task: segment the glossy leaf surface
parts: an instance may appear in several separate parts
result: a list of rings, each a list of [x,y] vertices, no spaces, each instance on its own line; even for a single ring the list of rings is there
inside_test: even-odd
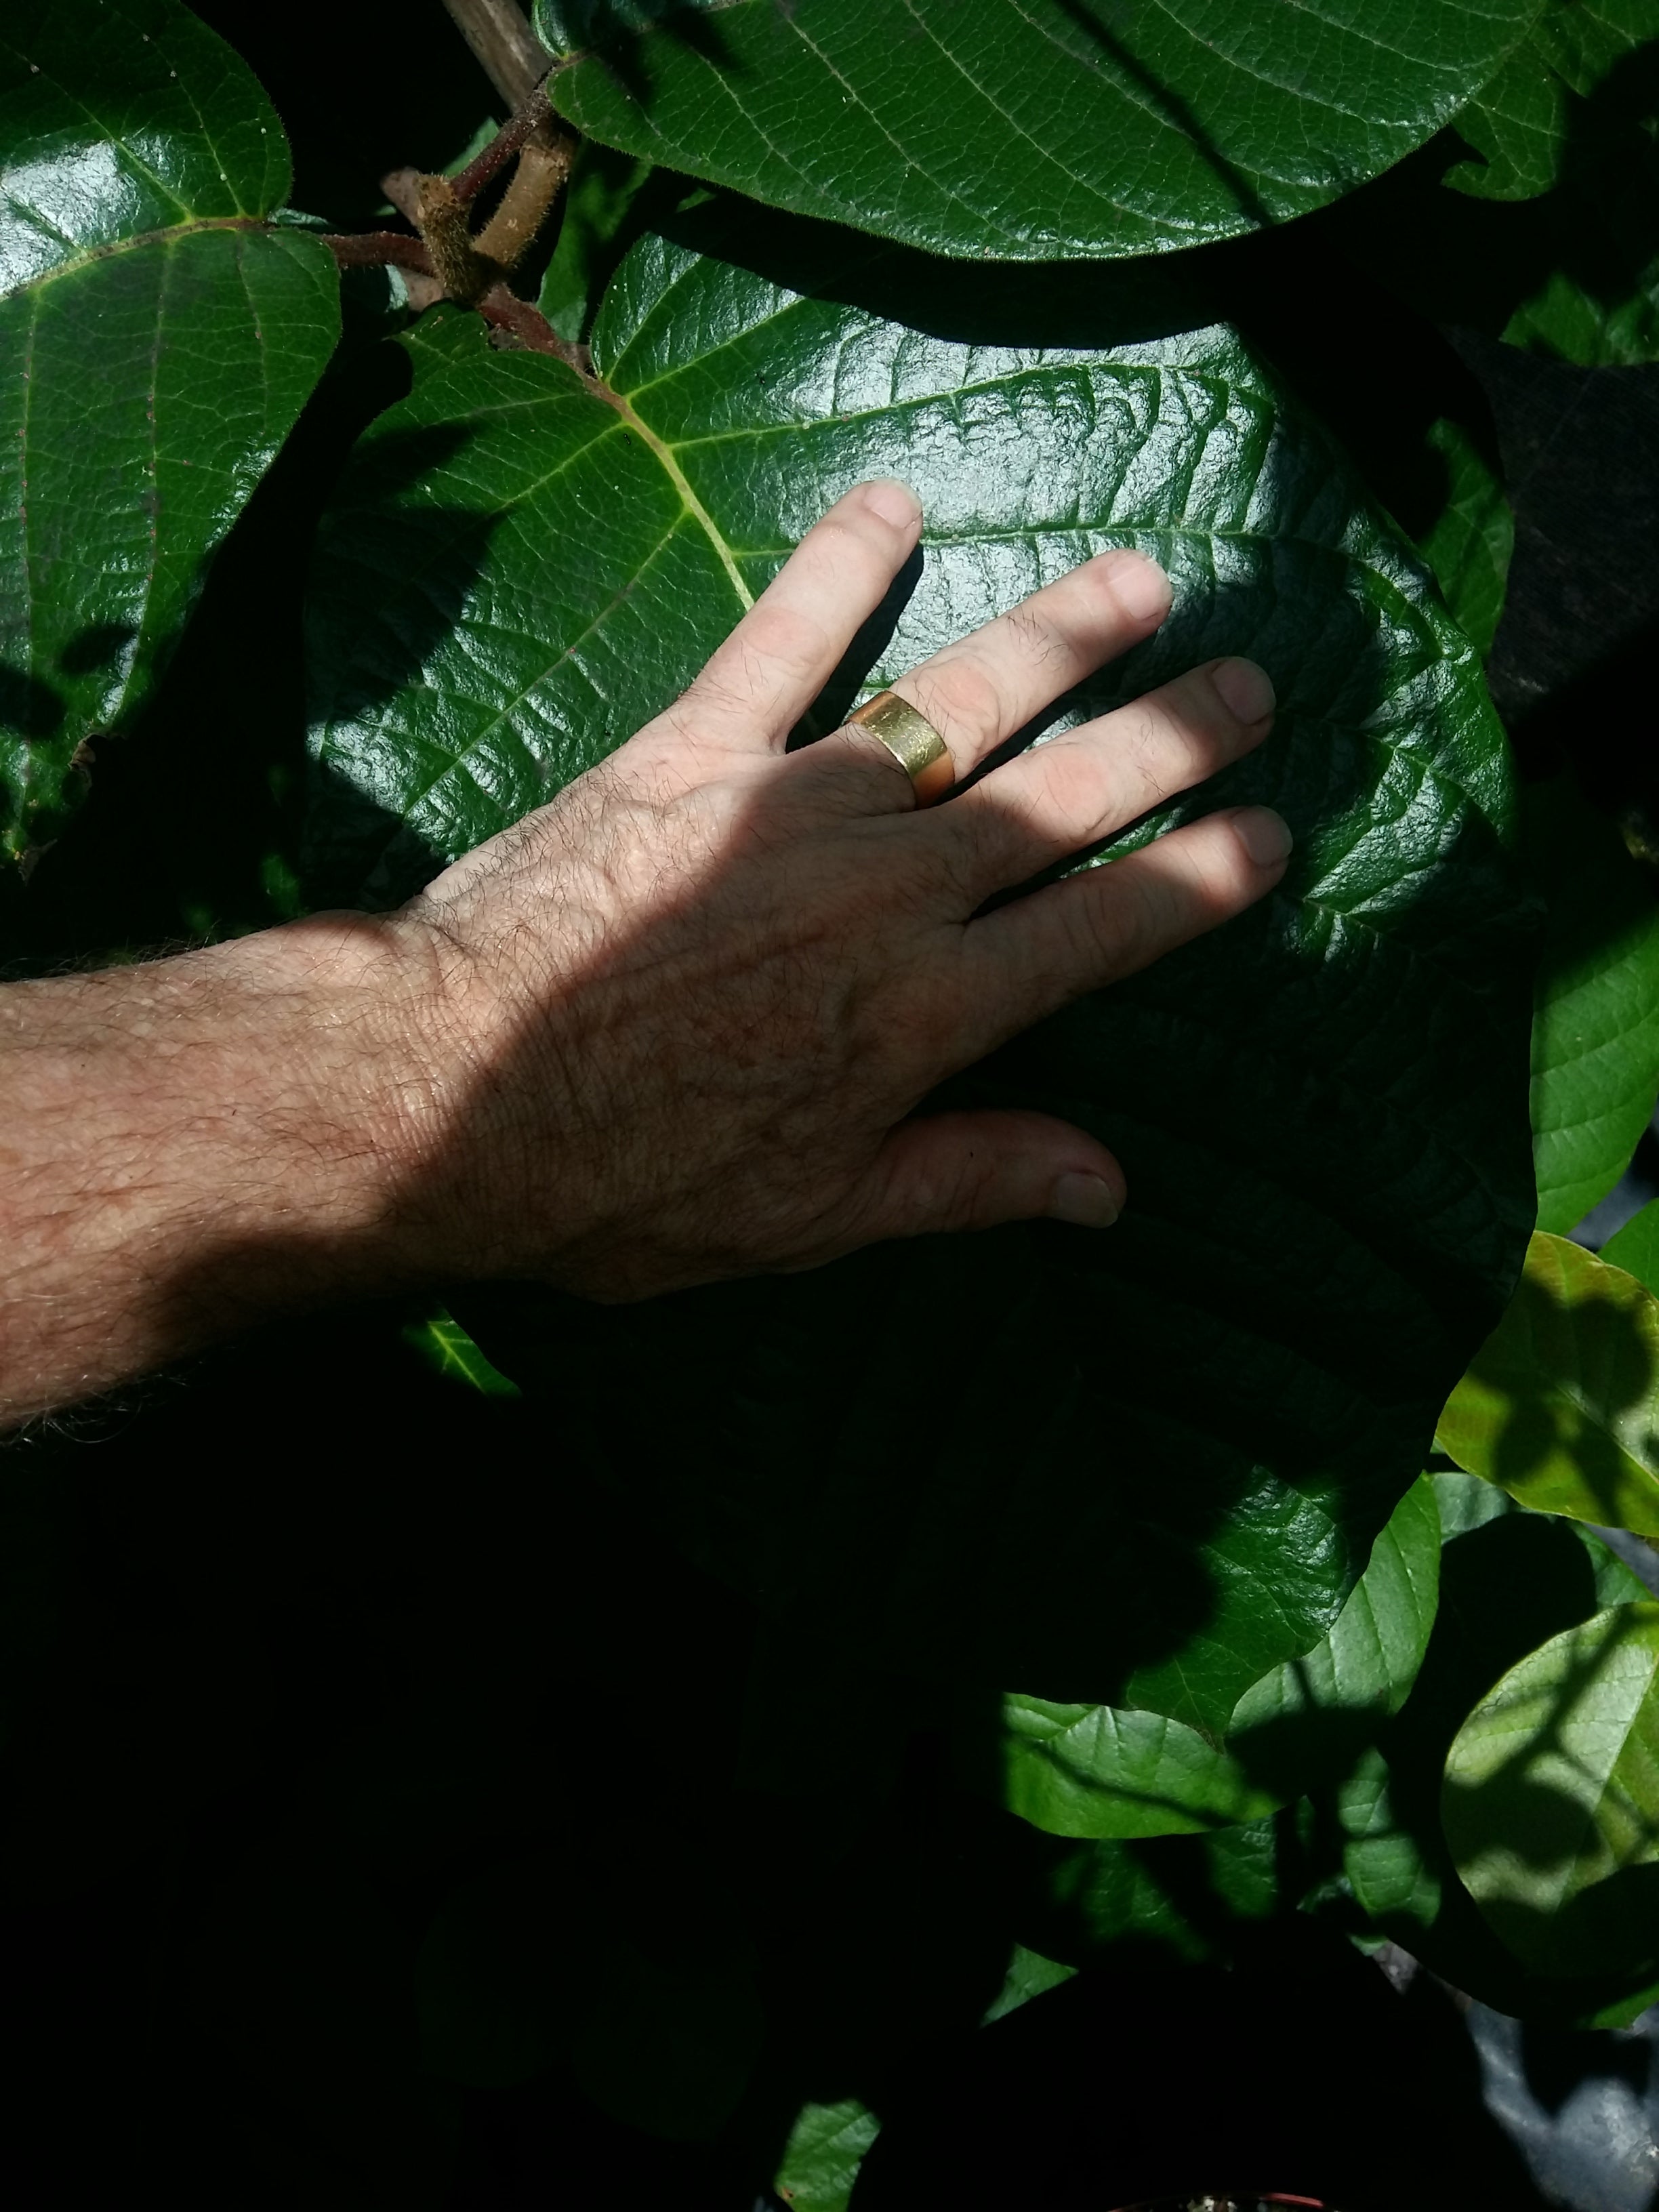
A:
[[[1532,1238],[1523,1274],[1504,1316],[1449,1398],[1440,1420],[1436,1442],[1464,1470],[1484,1476],[1530,1507],[1596,1524],[1659,1535],[1659,1300],[1633,1278],[1565,1239],[1538,1233]]]
[[[616,147],[803,214],[828,217],[938,252],[1012,259],[1150,253],[1234,234],[1306,212],[1382,171],[1425,140],[1484,82],[1525,32],[1535,0],[1395,0],[1383,18],[1359,0],[1312,11],[1264,0],[1177,0],[1134,11],[1040,0],[708,0],[665,7],[636,0],[541,0],[537,19],[542,39],[562,61],[550,83],[556,105],[586,133]]]
[[[331,255],[314,238],[261,221],[280,204],[289,181],[288,150],[277,118],[252,75],[223,43],[172,0],[136,0],[119,9],[78,0],[20,0],[0,27],[0,841],[15,858],[52,839],[85,790],[88,738],[120,727],[144,696],[186,618],[210,556],[282,443],[331,351],[338,329],[338,289]]]
[[[1531,1967],[1553,1975],[1659,1969],[1659,1603],[1635,1603],[1616,1607],[1552,1639],[1504,1675],[1468,1716],[1448,1754],[1443,1802],[1443,1827],[1460,1877],[1502,1941]]]
[[[1568,778],[1529,787],[1523,797],[1528,856],[1548,912],[1535,982],[1531,1103],[1540,1229],[1564,1236],[1618,1183],[1653,1112],[1659,1085],[1659,908],[1613,823],[1588,805]]]
[[[532,1289],[466,1297],[459,1316],[505,1372],[557,1393],[561,1437],[781,1615],[838,1627],[912,1670],[1060,1700],[1135,1705],[1218,1733],[1251,1682],[1325,1633],[1417,1468],[1437,1408],[1507,1291],[1531,1208],[1523,1101],[1525,931],[1517,924],[1506,757],[1472,655],[1412,558],[1235,337],[1089,280],[980,276],[967,300],[939,264],[830,241],[805,296],[733,263],[647,238],[622,266],[592,333],[609,398],[548,358],[493,352],[461,318],[430,319],[409,339],[415,387],[364,439],[328,518],[313,575],[319,848],[336,881],[386,898],[542,800],[672,698],[823,507],[861,476],[890,471],[915,483],[928,515],[919,566],[818,719],[1103,546],[1133,543],[1170,569],[1176,606],[1161,635],[1064,704],[1059,722],[1135,694],[1212,653],[1250,652],[1273,673],[1282,710],[1266,750],[1134,832],[1250,795],[1282,807],[1299,841],[1283,895],[1131,983],[1048,1022],[950,1089],[957,1099],[1048,1105],[1106,1136],[1134,1177],[1135,1201],[1109,1239],[1041,1224],[866,1252],[819,1273],[607,1310]],[[848,1328],[872,1310],[972,1316],[994,1342],[918,1393],[908,1338]]]

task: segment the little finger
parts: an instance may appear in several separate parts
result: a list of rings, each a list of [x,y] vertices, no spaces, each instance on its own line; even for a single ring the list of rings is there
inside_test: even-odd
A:
[[[1261,744],[1271,727],[1275,694],[1267,673],[1248,659],[1227,659],[1208,664],[1089,724],[1032,748],[981,781],[952,805],[928,817],[927,835],[960,849],[965,895],[971,908],[996,890],[1018,883],[1109,836],[1179,792],[1193,787]]]
[[[1172,831],[1134,854],[1079,873],[1010,903],[970,924],[964,936],[961,1002],[975,1009],[971,1054],[980,1057],[1051,1010],[1139,970],[1183,944],[1234,918],[1270,891],[1283,877],[1293,840],[1287,824],[1270,808],[1226,809]]]

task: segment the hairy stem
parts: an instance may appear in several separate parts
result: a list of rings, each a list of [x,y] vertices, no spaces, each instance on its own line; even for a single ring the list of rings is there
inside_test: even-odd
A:
[[[552,117],[544,86],[537,85],[495,137],[452,181],[458,198],[469,204],[506,161],[527,145],[550,146],[568,137]]]
[[[550,58],[537,39],[517,0],[445,0],[445,5],[486,73],[510,110],[517,110],[548,71]]]
[[[495,328],[507,334],[521,347],[549,355],[563,362],[587,381],[592,380],[586,348],[560,337],[538,308],[512,292],[505,283],[496,283],[475,302],[480,313]]]
[[[534,241],[568,175],[575,149],[574,139],[564,137],[550,147],[531,142],[520,152],[517,167],[498,208],[476,239],[479,256],[510,271]]]

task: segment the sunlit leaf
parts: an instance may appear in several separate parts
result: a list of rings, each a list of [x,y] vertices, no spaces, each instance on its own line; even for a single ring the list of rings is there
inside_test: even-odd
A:
[[[1471,1712],[1448,1754],[1442,1806],[1446,1838],[1462,1881],[1504,1942],[1532,1968],[1556,1976],[1659,1967],[1659,1603],[1635,1603],[1614,1607],[1551,1640],[1507,1673]]]
[[[1651,1115],[1659,1090],[1659,907],[1611,822],[1588,805],[1569,778],[1528,787],[1523,795],[1528,855],[1548,910],[1535,985],[1531,1103],[1540,1229],[1565,1235],[1618,1183]]]
[[[276,115],[246,65],[175,0],[15,0],[0,27],[0,845],[15,859],[52,841],[83,796],[99,738],[120,729],[150,689],[196,599],[208,561],[277,451],[331,354],[338,329],[338,287],[329,251],[301,229],[267,225],[289,187],[288,149]]]
[[[801,213],[828,217],[936,251],[1017,259],[1163,252],[1304,214],[1392,165],[1456,112],[1522,37],[1536,0],[1396,0],[1383,20],[1358,0],[1310,11],[1260,0],[1172,0],[1143,9],[1038,0],[538,0],[538,28],[559,61],[549,85],[556,106],[585,132],[608,144]]]
[[[1525,1267],[1510,1306],[1446,1403],[1436,1442],[1464,1470],[1484,1476],[1528,1506],[1601,1525],[1659,1535],[1659,1300],[1632,1277],[1565,1239],[1538,1233],[1531,1240]]]

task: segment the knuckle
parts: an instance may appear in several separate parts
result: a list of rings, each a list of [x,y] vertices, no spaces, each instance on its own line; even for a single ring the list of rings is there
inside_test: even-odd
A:
[[[1001,729],[1003,709],[1002,691],[988,668],[975,656],[964,653],[942,657],[939,661],[913,673],[906,684],[921,713],[945,733],[957,732],[978,740],[996,734]]]

